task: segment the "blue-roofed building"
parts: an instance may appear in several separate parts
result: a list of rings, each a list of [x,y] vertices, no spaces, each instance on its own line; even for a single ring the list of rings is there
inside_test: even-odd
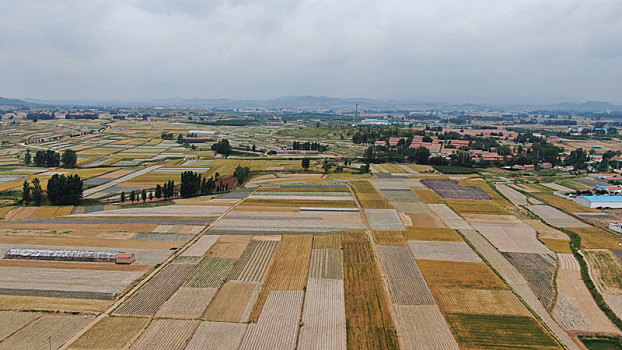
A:
[[[622,196],[580,196],[575,199],[580,204],[590,208],[611,208],[613,209],[618,208],[622,208]]]

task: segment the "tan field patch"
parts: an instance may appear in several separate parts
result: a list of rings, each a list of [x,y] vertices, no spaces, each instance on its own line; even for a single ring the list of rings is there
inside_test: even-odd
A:
[[[375,243],[378,244],[401,245],[407,244],[404,237],[402,231],[372,231],[372,235]]]
[[[9,212],[15,208],[11,206],[6,206],[8,207],[0,207],[0,218],[2,218]]]
[[[197,318],[201,317],[216,292],[216,288],[200,288],[180,287],[161,307],[156,314],[156,316],[161,317]]]
[[[231,212],[233,213],[246,212],[300,212],[300,209],[295,207],[267,207],[259,206],[253,207],[255,206],[245,206],[241,207],[237,207]]]
[[[501,215],[479,214],[463,214],[464,219],[472,223],[477,223],[500,224],[522,224],[523,222],[514,215]]]
[[[111,305],[114,301],[89,299],[80,299],[45,297],[17,296],[13,295],[0,295],[0,309],[5,310],[44,310],[64,312],[102,312]]]
[[[413,192],[424,202],[422,203],[431,204],[435,204],[442,203],[442,198],[434,191],[430,189],[414,189]]]
[[[254,302],[253,298],[260,287],[256,284],[228,283],[223,284],[214,298],[207,308],[203,317],[210,321],[233,322],[248,322],[244,318],[246,312],[249,308],[249,303]]]
[[[588,249],[620,249],[621,238],[603,229],[596,227],[568,227],[567,229],[580,235],[581,239],[581,246]]]
[[[530,316],[529,312],[513,293],[509,290],[466,289],[460,288],[432,288],[432,292],[439,306],[444,313],[488,314],[495,315],[515,315]]]
[[[608,294],[615,294],[622,295],[622,261],[612,252],[608,250],[586,250],[586,254],[596,280],[603,290],[603,293]]]
[[[13,210],[9,212],[5,215],[4,220],[9,221],[18,221],[25,220],[31,217],[38,209],[38,207],[18,207]]]
[[[148,319],[139,318],[117,317],[106,317],[101,320],[69,346],[71,350],[117,350],[125,349],[128,343],[136,337],[149,323]]]
[[[36,238],[35,242],[39,245],[62,246],[91,247],[107,247],[122,248],[145,249],[157,249],[168,250],[172,248],[180,248],[185,242],[159,241],[133,240],[117,240],[68,238],[62,237],[44,237]],[[33,240],[32,237],[13,237],[5,236],[0,239],[0,243],[5,244],[33,244]]]
[[[539,240],[543,243],[552,251],[558,253],[572,253],[572,251],[570,247],[570,241],[568,240],[553,239],[547,238],[539,238]]]
[[[264,286],[251,316],[251,321],[256,322],[270,291],[290,291],[301,290],[306,286],[307,275],[310,258],[313,237],[310,235],[284,235],[274,254],[273,263],[268,272]]]
[[[320,207],[343,208],[348,208],[355,207],[353,200],[315,200],[293,199],[289,199],[286,201],[279,199],[257,199],[249,198],[242,202],[239,206],[243,207],[250,206],[280,207]]]
[[[0,349],[4,350],[25,349],[43,349],[50,348],[57,349],[71,338],[75,334],[88,324],[93,321],[94,316],[86,315],[43,315],[20,331],[11,336],[0,343]]]
[[[109,263],[87,262],[61,261],[47,261],[27,260],[15,259],[17,260],[7,259],[0,259],[0,266],[5,267],[26,267],[39,268],[62,269],[92,270],[111,271],[146,271],[150,269],[151,265],[135,265],[133,264],[129,265]]]
[[[546,225],[539,220],[522,220],[538,232],[538,238],[544,238],[560,240],[570,240],[567,234],[547,225]]]
[[[387,203],[387,202],[384,198],[375,188],[369,181],[352,181],[348,184],[350,184],[358,199],[361,205],[365,209],[392,209],[393,207]]]
[[[115,224],[105,225],[83,224],[63,224],[61,220],[56,220],[60,223],[31,224],[33,223],[0,223],[0,229],[31,229],[46,230],[69,231],[92,230],[96,228],[100,228],[104,231],[115,231],[138,232],[151,232],[159,225],[149,224]]]
[[[41,316],[41,314],[32,312],[3,311],[0,311],[0,342],[7,337]]]
[[[593,212],[599,212],[599,209],[589,208],[577,203],[550,193],[534,193],[533,196],[540,200],[558,208],[572,213]]]
[[[479,200],[459,199],[445,199],[447,205],[451,207],[455,212],[462,214],[495,214],[500,215],[509,214],[506,210],[498,205],[492,201]]]
[[[214,245],[209,249],[205,255],[207,257],[237,258],[239,258],[242,254],[251,240],[251,236],[247,235],[222,235]]]
[[[341,234],[328,234],[326,235],[315,235],[313,238],[313,249],[341,249]]]
[[[463,241],[456,231],[450,228],[407,228],[407,230],[403,233],[406,239],[406,240],[425,241]]]
[[[485,263],[458,262],[427,260],[416,260],[426,280],[431,287],[444,287],[482,289],[507,289],[503,283],[488,267]]]
[[[411,218],[412,223],[411,227],[441,228],[447,227],[446,226],[443,221],[436,215],[432,213],[408,213],[407,216]]]

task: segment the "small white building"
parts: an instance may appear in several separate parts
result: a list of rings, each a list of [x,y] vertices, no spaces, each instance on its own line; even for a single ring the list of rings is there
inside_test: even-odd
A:
[[[589,208],[610,208],[615,209],[622,208],[622,196],[578,196],[576,199],[577,202],[582,205]]]

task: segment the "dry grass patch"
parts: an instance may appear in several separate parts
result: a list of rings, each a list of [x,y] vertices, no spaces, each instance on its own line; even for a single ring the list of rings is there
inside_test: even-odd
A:
[[[462,239],[454,229],[448,228],[423,228],[415,227],[413,228],[409,228],[403,233],[406,239],[406,240],[425,241],[463,241]]]
[[[41,316],[41,314],[32,312],[3,311],[2,311],[0,311],[0,342],[7,337]]]
[[[429,204],[433,204],[442,203],[442,198],[434,191],[430,189],[414,189],[413,191],[423,202],[424,203]]]
[[[365,209],[393,209],[393,208],[375,188],[369,181],[351,181],[350,184],[356,195],[361,205]]]
[[[248,235],[222,235],[214,245],[206,252],[205,256],[208,257],[235,258],[239,258],[243,253],[247,246],[250,242],[252,237]]]
[[[93,321],[94,317],[90,316],[77,315],[73,316],[61,315],[44,315],[20,331],[1,342],[0,347],[1,350],[29,349],[46,349],[50,348],[57,349],[70,339],[70,338],[89,323]]]
[[[306,284],[308,270],[312,246],[313,236],[309,235],[284,235],[274,254],[273,263],[268,272],[264,286],[261,291],[259,298],[251,315],[251,321],[256,322],[258,319],[270,291],[286,291],[303,290]]]
[[[114,301],[107,300],[85,299],[60,298],[52,297],[16,296],[18,295],[0,295],[0,309],[5,310],[40,310],[66,312],[102,312],[111,305]]]
[[[575,202],[558,196],[554,194],[550,193],[534,193],[533,196],[542,201],[553,206],[558,208],[572,213],[595,212],[599,212],[599,209],[590,208],[586,207]]]
[[[328,234],[326,235],[315,235],[313,238],[313,249],[341,249],[341,234]]]
[[[225,283],[219,290],[217,294],[207,308],[203,317],[210,321],[233,322],[247,322],[243,318],[250,302],[256,290],[259,286],[255,284]]]
[[[117,317],[105,317],[83,334],[74,342],[69,347],[69,349],[76,350],[108,350],[125,349],[128,343],[136,337],[149,323],[149,319],[139,318]]]
[[[595,227],[568,227],[567,229],[580,235],[581,239],[581,246],[588,249],[619,249],[620,247],[619,243],[622,242],[622,239],[616,235],[605,230],[601,228]]]
[[[461,288],[484,289],[507,289],[503,283],[488,267],[485,263],[440,261],[432,260],[416,260],[426,280],[431,287],[446,287]]]
[[[570,248],[570,241],[568,240],[555,239],[547,238],[539,238],[539,242],[540,241],[546,245],[551,251],[558,253],[572,253],[572,250]]]
[[[492,201],[474,200],[462,199],[445,199],[446,203],[456,212],[462,214],[488,214],[505,215],[509,214],[504,208],[498,205]]]
[[[355,234],[344,234],[342,242],[343,248],[345,282],[344,280],[347,330],[347,343],[348,349],[398,349],[398,341],[379,272],[374,261],[374,256],[370,243],[365,235]]]
[[[412,223],[411,227],[417,227],[438,228],[442,228],[446,227],[443,221],[436,215],[432,213],[407,213],[408,217],[410,218]]]
[[[432,292],[439,306],[444,313],[486,314],[493,315],[515,315],[530,316],[529,312],[515,295],[509,290],[468,289],[460,288],[432,288]]]
[[[401,245],[407,244],[404,237],[403,232],[404,231],[385,230],[383,231],[372,231],[372,235],[375,243],[378,244]]]
[[[285,201],[281,199],[260,199],[248,198],[242,202],[239,206],[243,207],[250,206],[277,207],[320,207],[343,208],[351,208],[356,206],[352,200],[316,200],[294,199],[289,199]]]
[[[606,294],[622,294],[622,261],[612,252],[608,250],[586,250],[586,254],[595,275],[597,281]]]

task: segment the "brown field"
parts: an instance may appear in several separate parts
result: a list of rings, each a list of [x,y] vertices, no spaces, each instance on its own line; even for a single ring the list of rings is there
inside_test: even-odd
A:
[[[444,223],[439,217],[432,213],[408,213],[407,215],[409,216],[412,222],[411,226],[416,227],[441,228],[447,227]]]
[[[69,238],[61,236],[59,237],[39,237],[34,240],[37,245],[60,246],[91,247],[129,248],[134,249],[153,249],[168,250],[172,248],[179,248],[186,242],[160,241],[134,240],[95,239]],[[3,236],[0,239],[1,244],[33,244],[33,237]]]
[[[87,316],[77,315],[73,316],[57,315],[44,315],[23,329],[1,342],[0,346],[0,350],[30,349],[47,349],[50,343],[53,349],[57,349],[72,337],[72,336],[89,323],[93,321],[94,316]]]
[[[245,200],[239,205],[240,207],[253,206],[276,207],[320,207],[343,208],[348,208],[355,207],[353,200],[316,200],[294,199],[289,199],[285,201],[281,199],[256,199],[250,198]]]
[[[403,231],[388,231],[372,231],[372,235],[375,243],[378,244],[401,245],[407,244],[404,238]]]
[[[429,204],[433,204],[442,203],[442,198],[434,191],[430,189],[414,189],[413,191],[423,202],[424,203]]]
[[[69,346],[70,350],[121,350],[126,348],[127,344],[135,338],[149,323],[149,319],[138,318],[116,317],[106,317],[101,320]]]
[[[406,240],[429,241],[463,241],[456,231],[450,228],[408,228],[404,233]]]
[[[31,217],[38,209],[38,207],[18,207],[13,210],[7,213],[4,218],[5,221],[16,221],[25,220]]]
[[[398,347],[398,341],[395,331],[395,327],[388,306],[380,274],[374,262],[372,248],[366,236],[358,234],[344,234],[342,239],[343,249],[345,283],[344,281],[347,330],[347,343],[348,349],[394,349]]]
[[[462,214],[488,214],[505,215],[510,214],[502,207],[501,207],[492,201],[484,201],[480,200],[478,201],[466,199],[445,199],[446,203],[456,212]]]
[[[5,215],[12,210],[13,210],[14,207],[10,206],[5,206],[7,207],[0,207],[0,218],[4,218]]]
[[[159,317],[196,318],[200,318],[204,312],[216,292],[216,288],[198,288],[180,287],[161,307],[155,315]]]
[[[251,315],[251,321],[256,322],[260,314],[269,292],[274,291],[285,291],[302,290],[306,284],[307,275],[310,258],[313,236],[309,235],[284,235],[274,254],[273,263],[268,272],[264,286],[261,291],[259,298]]]
[[[146,271],[150,269],[151,265],[136,265],[132,264],[128,265],[107,263],[89,262],[60,261],[22,260],[18,259],[14,260],[8,259],[0,259],[0,267],[26,267],[39,268],[62,269],[90,270],[111,271]]]
[[[619,243],[622,242],[622,238],[601,228],[595,227],[568,227],[567,229],[580,235],[581,239],[581,246],[588,249],[619,249],[620,247]]]
[[[488,267],[485,263],[456,262],[428,260],[416,260],[426,280],[430,286],[434,288],[439,287],[467,288],[476,289],[507,289],[503,283]]]
[[[243,253],[247,246],[250,242],[252,237],[248,235],[222,235],[214,245],[209,249],[205,255],[207,257],[237,258],[239,258]]]
[[[622,294],[622,262],[614,253],[609,250],[586,250],[586,254],[596,279],[605,294]]]
[[[359,201],[361,205],[364,209],[393,209],[392,205],[389,205],[382,195],[378,193],[374,186],[368,181],[352,181],[349,182]]]
[[[570,241],[568,240],[553,239],[547,238],[539,238],[539,242],[540,241],[546,245],[551,251],[558,253],[572,253],[572,250],[570,248]]]
[[[466,289],[462,288],[440,288],[432,288],[432,292],[439,306],[444,313],[488,314],[495,315],[517,315],[530,316],[529,312],[515,295],[509,290]]]
[[[200,322],[187,320],[154,320],[147,328],[130,348],[132,350],[183,350],[198,326]]]
[[[313,238],[313,249],[341,249],[341,234],[328,234],[326,235],[315,235]]]
[[[567,199],[563,198],[551,193],[534,193],[533,196],[542,201],[553,206],[558,208],[572,213],[595,212],[599,212],[599,209],[589,208]]]
[[[41,316],[41,314],[32,312],[1,311],[0,312],[0,342],[4,339],[20,329]]]
[[[0,295],[0,309],[5,310],[40,310],[66,312],[102,312],[111,305],[114,301],[106,300],[84,299],[61,298],[51,297],[18,296],[16,295]]]
[[[255,284],[231,283],[224,283],[212,301],[207,308],[203,317],[209,321],[232,322],[244,322],[243,317],[256,290],[259,286]]]

